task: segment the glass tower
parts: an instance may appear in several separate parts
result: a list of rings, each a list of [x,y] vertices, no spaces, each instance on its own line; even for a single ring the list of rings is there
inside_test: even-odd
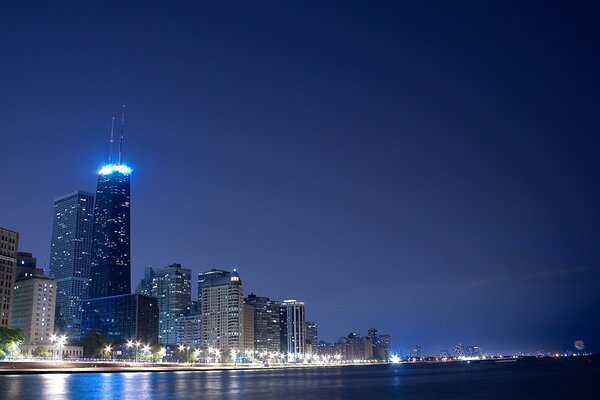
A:
[[[56,298],[55,327],[57,331],[71,339],[79,338],[81,326],[81,301],[87,297],[89,280],[91,257],[94,194],[82,191],[75,191],[59,197],[55,199],[52,232],[50,261],[49,270],[50,276],[56,278]]]
[[[99,172],[94,213],[92,255],[90,299],[127,294],[131,293],[130,272],[130,179],[131,169],[124,164],[104,166]]]
[[[160,315],[159,326],[159,340],[161,344],[171,345],[183,343],[178,341],[177,333],[179,320],[184,317],[191,304],[191,269],[182,268],[181,264],[172,264],[172,265],[156,270],[152,285],[151,295],[158,298],[158,302]]]

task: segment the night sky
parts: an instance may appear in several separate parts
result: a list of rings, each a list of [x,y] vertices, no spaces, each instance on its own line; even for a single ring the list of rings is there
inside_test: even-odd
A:
[[[307,319],[318,323],[320,339],[332,341],[353,331],[364,334],[371,325],[392,335],[393,349],[406,354],[411,344],[421,344],[424,354],[434,354],[459,342],[493,352],[573,349],[573,341],[583,338],[589,350],[600,350],[600,27],[596,2],[551,1],[481,2],[268,1],[214,2],[119,2],[41,1],[36,4],[13,1],[0,7],[0,114],[2,187],[0,193],[0,226],[20,232],[20,250],[33,252],[42,266],[49,261],[53,198],[76,189],[95,191],[97,171],[107,160],[111,117],[127,106],[124,158],[132,167],[132,286],[137,285],[145,266],[163,267],[176,261],[193,270],[195,297],[198,272],[212,268],[238,269],[246,291],[280,300],[292,298],[306,301]]]

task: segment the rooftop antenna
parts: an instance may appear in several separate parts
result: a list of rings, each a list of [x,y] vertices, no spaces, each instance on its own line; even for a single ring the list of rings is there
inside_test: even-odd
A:
[[[119,142],[119,151],[118,162],[117,166],[121,164],[122,156],[122,144],[124,137],[124,131],[125,111],[125,105],[123,105],[122,111],[121,126]]]
[[[114,125],[115,119],[113,115],[112,120],[111,131],[110,135],[109,146],[109,151],[108,164],[110,165],[112,162],[112,150],[114,139]]]

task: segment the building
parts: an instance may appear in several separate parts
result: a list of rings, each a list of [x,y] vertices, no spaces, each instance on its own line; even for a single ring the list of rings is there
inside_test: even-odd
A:
[[[289,361],[295,361],[302,357],[305,353],[306,336],[305,325],[305,310],[304,303],[296,300],[285,300],[283,303],[286,309],[287,329],[287,352]]]
[[[177,336],[177,321],[185,316],[190,307],[191,301],[191,269],[182,268],[181,264],[173,264],[168,266],[154,271],[154,276],[152,282],[151,296],[157,297],[160,311],[159,328],[159,343],[169,345],[181,344]]]
[[[202,324],[201,315],[197,314],[189,314],[178,318],[175,324],[176,340],[177,343],[187,346],[191,346],[195,348],[200,348],[202,345]]]
[[[25,339],[25,344],[40,345],[50,344],[50,337],[54,332],[54,313],[56,302],[56,283],[54,279],[43,276],[26,276],[18,279],[14,287],[13,309],[12,316],[12,328],[20,330]]]
[[[422,357],[422,353],[420,345],[412,345],[410,351],[410,357],[415,360],[420,360]]]
[[[317,354],[318,340],[318,332],[316,323],[312,322],[306,322],[306,352],[309,354]]]
[[[373,347],[372,338],[369,336],[361,337],[355,333],[351,333],[347,336],[341,338],[336,345],[337,354],[341,354],[342,359],[346,361],[363,360],[368,360],[373,359]]]
[[[254,343],[255,341],[254,331],[255,329],[254,309],[251,305],[247,304],[243,304],[243,310],[244,316],[243,321],[243,338],[244,340],[243,347],[246,351],[255,349]]]
[[[92,253],[90,298],[112,297],[131,293],[130,214],[130,179],[131,169],[123,164],[110,164],[99,170],[94,211]]]
[[[371,340],[373,347],[373,359],[381,361],[389,361],[390,355],[391,340],[389,334],[379,334],[376,328],[370,328],[368,331],[368,336]]]
[[[149,266],[144,269],[144,276],[141,280],[136,289],[136,293],[146,294],[147,295],[151,295],[152,291],[153,281],[155,274],[154,269]]]
[[[254,310],[254,349],[261,352],[281,352],[281,329],[280,310],[281,304],[275,301],[271,301],[268,297],[260,297],[252,293],[245,298],[245,304],[252,306]],[[287,339],[285,345],[287,349]]]
[[[153,297],[141,294],[128,294],[84,300],[83,305],[82,337],[92,332],[97,332],[112,342],[123,342],[129,340],[140,341],[144,343],[158,343],[159,320],[159,313],[158,300]]]
[[[211,348],[219,350],[224,357],[231,350],[240,351],[244,350],[243,328],[244,324],[243,299],[243,289],[241,279],[235,270],[231,272],[214,269],[198,274],[198,301],[202,319],[202,348]]]
[[[287,311],[287,307],[283,304],[279,304],[279,319],[280,327],[279,325],[280,335],[280,348],[279,352],[283,354],[287,355],[288,351],[288,342],[287,340],[288,336]]]
[[[16,279],[16,267],[18,247],[19,237],[18,233],[4,228],[0,228],[0,328],[9,328],[11,323],[12,315],[12,306],[13,290]]]
[[[44,272],[43,269],[37,268],[37,258],[33,257],[32,253],[22,252],[17,252],[16,276],[16,280],[32,276],[44,276]]]
[[[93,219],[94,195],[83,191],[74,191],[59,197],[55,199],[54,204],[49,272],[50,276],[56,279],[57,292],[56,297],[55,327],[57,331],[71,339],[79,339],[81,329],[81,314],[82,310],[81,301],[88,296],[90,272]]]

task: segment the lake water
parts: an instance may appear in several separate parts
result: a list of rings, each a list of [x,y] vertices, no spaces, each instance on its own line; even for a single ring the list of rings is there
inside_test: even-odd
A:
[[[143,373],[13,375],[0,376],[0,399],[224,399],[265,400],[324,399],[328,400],[345,399],[600,399],[600,358],[582,358],[521,360],[510,363],[483,362],[432,364],[408,364],[384,366],[370,366],[242,371],[163,372]]]

